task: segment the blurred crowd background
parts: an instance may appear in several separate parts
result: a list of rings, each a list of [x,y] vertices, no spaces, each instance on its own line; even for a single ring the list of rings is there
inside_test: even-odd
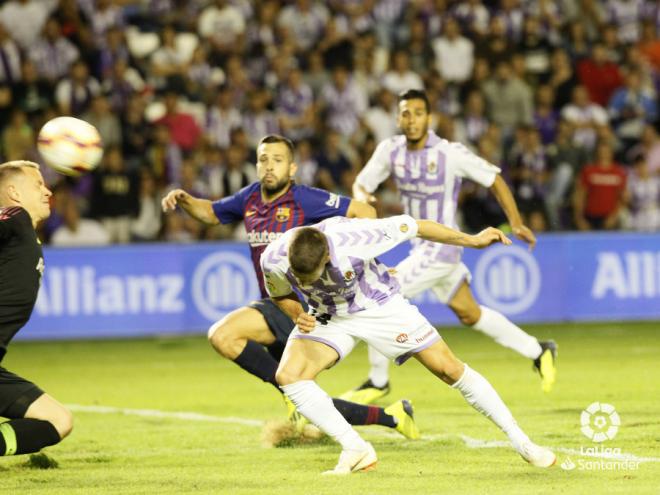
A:
[[[537,231],[622,229],[660,232],[660,149],[658,99],[660,88],[660,2],[639,0],[289,0],[9,0],[0,6],[0,155],[3,160],[30,159],[41,162],[35,147],[36,135],[45,121],[59,115],[75,115],[98,127],[106,150],[100,169],[80,179],[65,178],[44,167],[43,171],[54,192],[52,213],[42,236],[53,245],[101,244],[159,240],[190,241],[198,239],[243,238],[243,229],[233,225],[207,229],[181,214],[161,216],[160,199],[165,191],[178,186],[199,197],[216,199],[233,193],[255,180],[255,145],[264,134],[281,133],[296,142],[297,182],[348,194],[355,176],[380,141],[396,133],[396,94],[411,87],[428,91],[436,132],[443,138],[459,141],[501,168],[530,227]],[[460,226],[470,232],[506,220],[489,191],[465,181],[460,198]],[[387,182],[378,195],[381,215],[400,213],[395,186]]]

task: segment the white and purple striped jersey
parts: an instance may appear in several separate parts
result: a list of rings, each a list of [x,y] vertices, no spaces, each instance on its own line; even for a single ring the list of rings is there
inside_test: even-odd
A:
[[[500,169],[472,153],[462,144],[442,139],[430,130],[424,149],[418,150],[408,150],[405,135],[398,135],[381,142],[377,147],[372,157],[359,174],[356,180],[358,184],[371,193],[392,174],[396,182],[405,213],[415,218],[433,220],[453,228],[457,227],[455,217],[462,178],[468,178],[485,187],[491,187]],[[462,247],[441,244],[419,239],[412,240],[413,250],[430,260],[448,263],[457,263],[461,260]]]
[[[398,282],[388,271],[388,267],[375,258],[401,243],[416,236],[418,228],[416,220],[406,214],[384,219],[350,219],[343,217],[334,217],[311,226],[324,232],[328,241],[330,260],[319,280],[310,285],[302,285],[292,273],[288,257],[288,246],[295,229],[290,230],[268,246],[261,256],[261,262],[266,288],[270,297],[282,297],[296,291],[316,313],[343,316],[382,305],[400,292]]]

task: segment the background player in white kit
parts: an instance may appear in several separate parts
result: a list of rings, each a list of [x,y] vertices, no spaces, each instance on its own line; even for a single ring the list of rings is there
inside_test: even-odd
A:
[[[464,234],[429,220],[416,220],[406,214],[379,220],[332,218],[315,225],[291,230],[269,245],[260,258],[268,293],[298,323],[288,340],[276,377],[283,391],[303,415],[342,445],[342,453],[332,474],[346,474],[372,467],[378,461],[373,447],[362,439],[334,407],[331,399],[314,381],[317,375],[346,356],[360,339],[365,341],[387,357],[400,364],[413,356],[438,377],[461,392],[468,403],[495,423],[510,439],[514,447],[525,460],[538,467],[550,467],[557,459],[550,450],[535,445],[517,424],[512,415],[488,381],[456,358],[431,324],[400,293],[398,282],[376,257],[404,241],[418,237],[434,242],[479,248],[498,242],[512,243],[500,230],[489,228],[474,236]],[[310,307],[310,314],[304,313],[293,288]]]
[[[354,199],[372,203],[377,200],[372,194],[391,174],[397,185],[405,213],[415,218],[431,219],[456,228],[457,199],[463,177],[490,189],[505,212],[514,235],[529,244],[531,250],[536,242],[534,234],[523,224],[514,199],[498,168],[472,153],[464,145],[442,139],[429,129],[431,122],[428,98],[423,91],[409,90],[399,95],[398,126],[404,133],[381,142],[368,162],[357,177],[353,187]],[[501,345],[507,347],[532,360],[542,379],[543,390],[549,393],[555,380],[556,345],[553,341],[541,342],[525,332],[500,313],[477,303],[469,286],[471,275],[467,267],[461,261],[462,247],[432,243],[422,239],[412,241],[413,246],[409,256],[396,266],[396,274],[406,297],[411,298],[430,288],[442,303],[447,304],[463,324],[488,335]],[[370,348],[369,353],[371,368],[368,380],[357,388],[342,395],[341,398],[355,402],[372,402],[389,392],[388,360]]]

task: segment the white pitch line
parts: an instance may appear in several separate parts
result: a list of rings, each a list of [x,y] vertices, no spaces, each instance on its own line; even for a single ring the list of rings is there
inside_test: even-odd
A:
[[[654,457],[639,457],[633,454],[621,452],[622,453],[606,452],[584,452],[580,450],[571,448],[547,446],[553,450],[568,454],[586,457],[591,457],[624,461],[649,462],[660,462],[660,458]],[[465,443],[468,448],[511,448],[512,444],[507,441],[488,441],[472,438],[461,433],[459,436]]]
[[[174,412],[146,409],[133,409],[105,406],[96,406],[70,404],[66,406],[73,411],[106,414],[117,414],[156,418],[171,419],[206,422],[214,422],[230,424],[235,424],[247,426],[262,426],[265,422],[246,418],[228,417],[221,417],[191,412]]]
[[[211,422],[256,427],[264,426],[264,421],[235,417],[223,417],[191,412],[180,411],[176,412],[148,409],[135,409],[105,406],[69,404],[65,406],[76,412],[81,412],[103,414],[116,414],[155,418],[183,420],[188,421]],[[598,452],[584,452],[576,449],[561,447],[549,447],[554,450],[567,454],[585,457],[590,457],[624,461],[647,462],[660,462],[660,458],[654,457],[641,457],[628,453]],[[423,436],[422,441],[433,441],[458,436],[468,448],[478,449],[491,448],[512,448],[511,442],[499,440],[491,441],[477,439],[461,434],[432,434]],[[370,431],[369,436],[399,437],[399,435],[389,431]]]

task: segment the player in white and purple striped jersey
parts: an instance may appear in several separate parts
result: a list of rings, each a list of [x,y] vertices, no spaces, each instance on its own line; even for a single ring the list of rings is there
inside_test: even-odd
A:
[[[362,340],[399,365],[413,356],[431,372],[462,393],[467,402],[495,423],[510,439],[514,447],[525,460],[538,467],[550,467],[557,459],[550,450],[535,445],[517,424],[511,413],[486,379],[456,358],[435,329],[408,300],[401,295],[399,283],[376,257],[409,239],[422,239],[454,245],[481,248],[496,242],[512,244],[500,230],[489,228],[474,236],[464,234],[430,220],[416,220],[406,214],[381,220],[332,218],[310,227],[300,227],[289,231],[269,245],[260,258],[268,294],[297,323],[289,338],[275,377],[281,389],[303,415],[342,445],[342,454],[331,474],[344,474],[372,468],[378,460],[373,447],[362,439],[338,411],[329,397],[314,381],[318,374],[341,360]],[[309,314],[303,310],[299,297],[310,307]]]
[[[491,190],[506,214],[514,235],[534,247],[536,240],[534,234],[523,224],[514,199],[498,168],[472,153],[462,144],[442,139],[429,129],[431,118],[427,96],[423,91],[409,90],[399,95],[398,126],[404,132],[380,143],[369,161],[357,177],[353,189],[355,199],[374,202],[373,192],[391,175],[397,184],[405,212],[413,217],[434,220],[455,228],[459,192],[463,179],[469,179]],[[525,332],[500,313],[477,303],[470,289],[471,273],[461,261],[462,251],[460,247],[443,244],[434,244],[417,238],[408,256],[395,268],[404,296],[411,298],[430,288],[439,300],[449,306],[463,324],[484,333],[501,345],[507,347],[532,360],[541,375],[543,391],[549,392],[555,380],[555,365],[556,345],[553,341],[541,342]],[[343,399],[366,403],[380,396],[379,388],[388,386],[388,361],[370,348],[371,370],[367,381],[358,388],[343,395]]]
[[[295,324],[277,305],[268,299],[260,269],[260,256],[268,243],[277,238],[293,227],[313,224],[336,215],[375,217],[376,212],[372,207],[329,192],[295,184],[292,180],[297,168],[293,158],[294,145],[289,139],[278,135],[266,135],[257,146],[257,173],[259,181],[244,188],[237,193],[214,202],[201,198],[197,198],[180,189],[175,189],[166,194],[162,201],[163,210],[167,212],[179,206],[195,219],[210,225],[243,220],[251,246],[252,258],[263,298],[231,312],[211,326],[208,334],[211,345],[220,355],[234,362],[244,370],[281,391],[275,379],[275,375],[284,346]],[[419,432],[414,422],[412,404],[406,400],[401,400],[385,408],[353,403],[338,399],[335,404],[351,424],[359,425],[376,424],[393,428],[408,438],[419,438]],[[292,403],[287,402],[288,416],[299,430],[305,426]]]

